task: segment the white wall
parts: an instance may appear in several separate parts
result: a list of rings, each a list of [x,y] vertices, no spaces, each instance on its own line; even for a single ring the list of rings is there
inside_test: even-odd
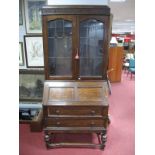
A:
[[[50,5],[108,5],[109,0],[47,0],[47,4]]]

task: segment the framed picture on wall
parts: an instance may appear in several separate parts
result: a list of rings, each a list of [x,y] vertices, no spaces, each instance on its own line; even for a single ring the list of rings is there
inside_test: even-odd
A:
[[[21,42],[19,42],[19,66],[24,66],[24,62],[23,51],[23,43]]]
[[[19,25],[23,25],[23,21],[22,10],[22,0],[19,0]]]
[[[40,68],[44,67],[44,63],[43,48],[43,40],[41,35],[31,36],[33,35],[29,36],[31,35],[27,36],[24,36],[25,46],[26,59],[27,67],[30,68]]]
[[[41,10],[42,6],[43,6],[46,4],[46,0],[24,0],[25,4],[24,2],[25,6],[25,13],[26,25],[26,29],[27,33],[42,33],[42,25]]]

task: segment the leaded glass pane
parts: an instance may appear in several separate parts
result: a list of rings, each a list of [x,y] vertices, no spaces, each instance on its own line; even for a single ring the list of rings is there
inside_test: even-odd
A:
[[[103,49],[104,23],[94,19],[88,19],[90,20],[86,20],[80,23],[80,76],[94,76],[92,77],[98,76],[102,76],[103,57]]]
[[[48,23],[48,47],[49,67],[49,71],[50,75],[55,76],[71,76],[72,74],[71,68],[72,66],[72,27],[72,22],[66,20],[60,19],[56,20],[50,21]]]

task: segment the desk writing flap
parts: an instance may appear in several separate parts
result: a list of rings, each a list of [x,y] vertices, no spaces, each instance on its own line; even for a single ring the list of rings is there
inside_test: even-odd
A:
[[[44,85],[44,90],[43,101],[44,105],[46,105],[53,102],[55,104],[56,102],[60,104],[60,102],[66,103],[67,102],[77,102],[75,103],[82,102],[101,102],[105,104],[107,104],[107,86],[105,82],[71,82],[63,81],[65,82],[59,81],[46,81]]]

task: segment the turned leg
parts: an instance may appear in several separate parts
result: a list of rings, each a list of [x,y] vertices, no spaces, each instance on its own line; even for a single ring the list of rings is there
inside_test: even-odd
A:
[[[107,138],[106,131],[105,129],[101,134],[101,144],[100,149],[104,149]]]
[[[47,131],[45,131],[44,134],[44,140],[46,144],[47,149],[48,147],[48,145],[50,141],[50,137]]]
[[[108,125],[111,123],[110,116],[109,114],[107,119]]]
[[[44,135],[45,133],[44,138],[46,145],[46,147],[49,148],[49,146],[52,142],[52,134],[50,133],[47,132],[49,131],[45,131]]]

